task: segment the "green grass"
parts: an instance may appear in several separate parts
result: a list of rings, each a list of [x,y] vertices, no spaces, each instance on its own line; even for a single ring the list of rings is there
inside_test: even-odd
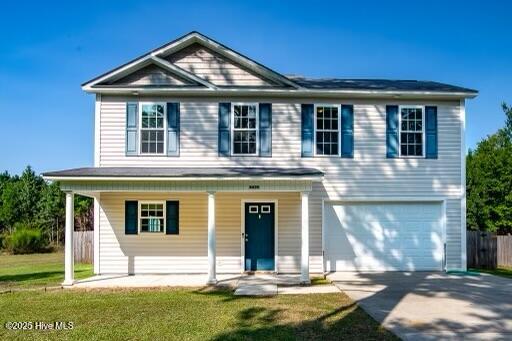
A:
[[[493,270],[489,269],[479,269],[481,268],[475,269],[469,269],[472,271],[481,272],[499,276],[503,277],[512,278],[512,268],[504,267],[500,267],[498,268]]]
[[[56,291],[25,291],[3,294],[0,299],[0,339],[24,338],[37,340],[42,339],[107,339],[112,340],[127,339],[134,340],[142,339],[155,340],[166,339],[189,340],[252,340],[267,339],[290,340],[328,339],[376,340],[397,339],[382,328],[344,294],[292,295],[279,295],[274,297],[254,298],[234,296],[231,291],[219,291],[184,289],[174,289],[100,290],[84,291],[64,289]],[[2,328],[7,321],[42,321],[46,322],[71,321],[74,325],[74,330],[58,331],[13,331]]]
[[[331,283],[332,282],[328,279],[324,277],[312,277],[311,280],[311,285],[326,285]]]
[[[288,295],[260,298],[234,296],[230,290],[161,288],[157,289],[125,289],[97,290],[61,289],[47,291],[41,290],[22,290],[8,291],[0,295],[0,340],[26,339],[41,340],[65,339],[154,340],[170,339],[177,340],[247,340],[274,339],[278,340],[343,339],[396,340],[395,336],[384,329],[344,294]],[[63,279],[63,253],[52,254],[24,255],[16,256],[0,255],[0,289],[16,288],[20,289],[59,285]],[[10,330],[5,328],[6,322],[20,321],[52,323],[57,322],[73,322],[73,330]],[[76,265],[75,278],[82,278],[92,275],[91,265]]]
[[[18,289],[44,287],[58,286],[64,279],[63,253],[47,253],[43,254],[15,255],[10,255],[0,254],[0,292],[9,289]],[[75,278],[79,279],[92,276],[92,264],[75,264]]]

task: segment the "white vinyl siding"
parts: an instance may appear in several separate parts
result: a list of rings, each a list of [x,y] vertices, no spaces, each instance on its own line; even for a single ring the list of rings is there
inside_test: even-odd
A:
[[[206,273],[208,268],[207,255],[207,193],[172,193],[172,200],[180,200],[180,235],[164,235],[157,233],[144,233],[137,235],[124,235],[124,200],[157,201],[164,201],[170,198],[163,193],[102,193],[100,203],[100,273]],[[217,269],[218,273],[239,273],[242,268],[241,234],[242,200],[278,200],[278,271],[282,273],[296,273],[300,271],[300,197],[298,193],[266,193],[216,193],[216,204]],[[310,256],[311,272],[322,272],[321,256]]]
[[[127,101],[134,101],[133,97],[103,95],[101,101],[99,165],[103,167],[114,166],[163,167],[311,167],[321,169],[325,174],[323,183],[315,183],[310,196],[310,257],[320,257],[319,265],[321,269],[322,241],[322,199],[338,199],[352,196],[383,197],[424,197],[441,196],[447,198],[447,263],[449,269],[461,268],[461,207],[460,200],[461,190],[461,122],[459,101],[409,101],[365,99],[343,99],[344,103],[354,104],[354,126],[355,146],[353,159],[333,158],[301,158],[301,103],[323,103],[323,100],[301,99],[289,100],[270,98],[259,98],[257,102],[272,103],[272,158],[263,158],[248,156],[219,157],[217,148],[218,138],[218,102],[256,102],[252,98],[177,98],[153,97],[144,100],[159,102],[180,101],[181,108],[180,158],[172,158],[152,156],[125,157],[125,106]],[[386,159],[386,104],[437,106],[438,114],[438,159],[410,158]],[[313,262],[310,269],[315,269]],[[180,207],[186,207],[184,202]]]
[[[272,83],[258,76],[253,73],[217,54],[209,49],[197,44],[194,44],[170,56],[166,57],[166,59],[177,66],[194,74],[216,85],[227,86],[227,85],[244,86],[267,86],[272,85]]]
[[[180,85],[186,85],[190,84],[190,82],[183,80],[172,74],[168,71],[161,68],[155,65],[149,65],[142,68],[125,77],[113,82],[113,84],[120,85],[142,85],[140,86],[149,85],[171,85],[175,86]]]

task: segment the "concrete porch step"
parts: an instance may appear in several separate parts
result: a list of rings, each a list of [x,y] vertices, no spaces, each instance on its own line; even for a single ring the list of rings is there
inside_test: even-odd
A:
[[[246,275],[241,277],[238,282],[235,290],[234,295],[241,296],[270,296],[277,295],[277,285],[276,276],[271,274],[260,274],[256,275]]]

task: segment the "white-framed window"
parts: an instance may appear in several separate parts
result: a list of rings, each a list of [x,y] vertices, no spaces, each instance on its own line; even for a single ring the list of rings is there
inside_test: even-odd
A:
[[[140,110],[139,114],[140,120],[139,124],[140,130],[140,154],[151,154],[155,155],[164,154],[166,139],[166,107],[165,103],[140,103]]]
[[[232,121],[231,130],[232,142],[232,155],[258,155],[259,125],[259,105],[256,103],[232,103]]]
[[[400,156],[407,157],[423,157],[425,154],[425,134],[424,107],[420,106],[399,106],[399,134]]]
[[[340,105],[315,105],[315,155],[322,156],[338,156],[340,151]]]
[[[165,232],[166,214],[165,206],[165,202],[157,201],[140,201],[139,204],[139,226],[140,232],[146,232],[153,233],[158,232],[162,233]]]

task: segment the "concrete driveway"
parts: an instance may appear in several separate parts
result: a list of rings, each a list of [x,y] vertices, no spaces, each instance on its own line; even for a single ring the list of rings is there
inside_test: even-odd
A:
[[[328,276],[339,289],[358,302],[362,308],[385,327],[404,339],[411,340],[427,340],[443,338],[450,339],[512,339],[512,280],[505,278],[484,274],[477,276],[422,272],[409,273],[401,272],[375,273],[333,273]]]

